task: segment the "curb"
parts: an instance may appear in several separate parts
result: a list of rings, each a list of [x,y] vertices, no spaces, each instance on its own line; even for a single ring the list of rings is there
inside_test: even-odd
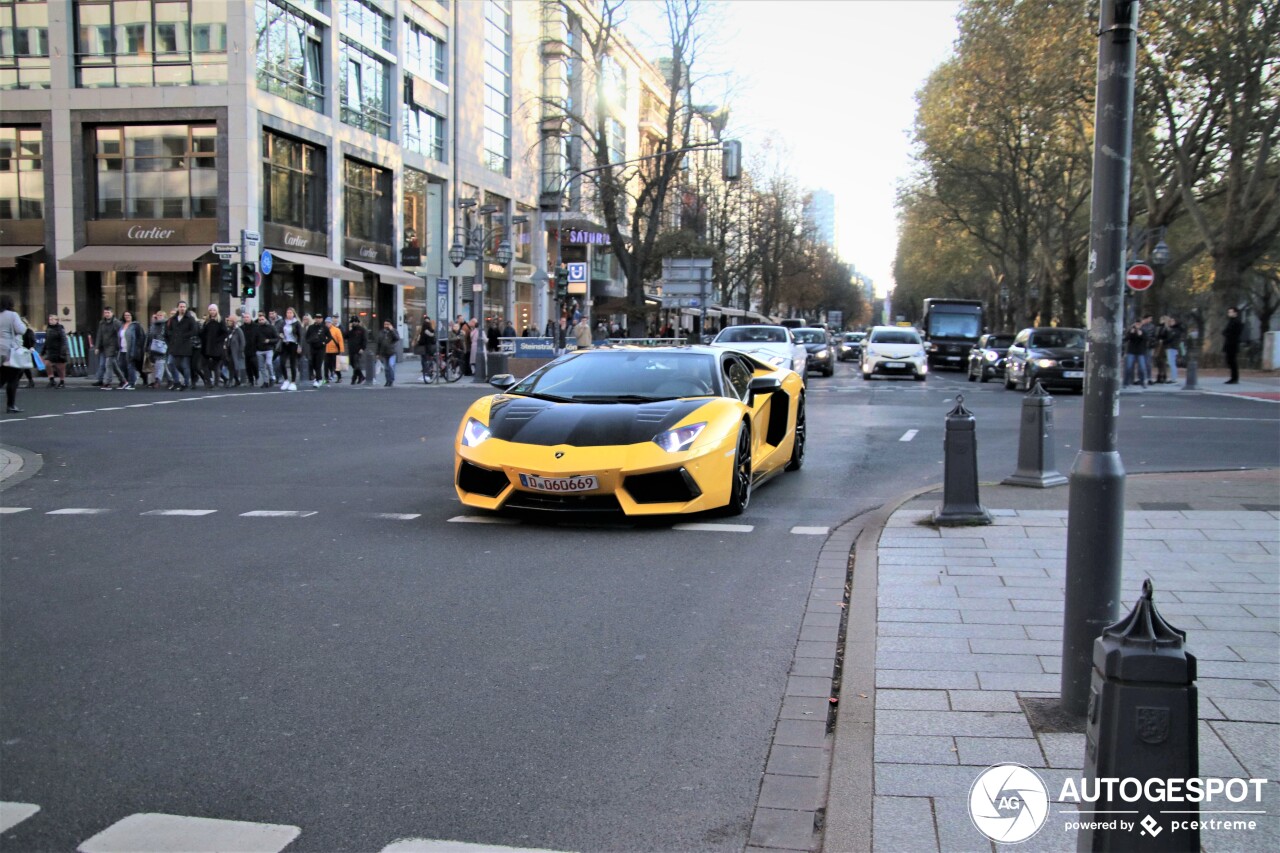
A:
[[[16,471],[0,478],[0,492],[4,491],[25,481],[36,475],[43,466],[43,457],[39,454],[18,447],[7,445],[0,445],[0,450],[7,455],[17,457],[19,463]]]

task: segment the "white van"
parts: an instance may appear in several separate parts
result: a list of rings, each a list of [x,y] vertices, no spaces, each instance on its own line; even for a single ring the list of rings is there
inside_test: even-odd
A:
[[[917,330],[909,327],[875,326],[863,342],[863,353],[861,367],[863,380],[869,380],[878,373],[884,375],[913,376],[916,381],[925,381],[928,373],[927,358],[921,338]]]

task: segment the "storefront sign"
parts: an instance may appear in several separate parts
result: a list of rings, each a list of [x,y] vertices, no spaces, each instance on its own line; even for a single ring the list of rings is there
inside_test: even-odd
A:
[[[401,249],[401,259],[400,266],[403,268],[416,267],[421,265],[421,255],[420,248],[416,246],[407,246]]]
[[[263,245],[267,247],[327,256],[329,249],[328,236],[322,233],[271,223],[264,223],[262,230]]]
[[[93,220],[86,222],[88,245],[182,245],[211,244],[218,239],[216,219],[201,219],[197,220]]]
[[[610,245],[611,241],[610,237],[607,233],[601,232],[581,230],[564,230],[562,243],[577,245]]]
[[[344,253],[346,258],[391,266],[395,265],[393,248],[389,245],[370,242],[348,237],[344,239]]]

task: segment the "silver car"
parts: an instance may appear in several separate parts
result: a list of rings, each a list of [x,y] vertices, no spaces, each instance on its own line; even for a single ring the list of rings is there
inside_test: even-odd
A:
[[[733,349],[753,355],[773,365],[786,367],[804,376],[807,365],[807,352],[805,347],[796,341],[790,329],[773,325],[736,325],[725,328],[711,341],[711,345]]]

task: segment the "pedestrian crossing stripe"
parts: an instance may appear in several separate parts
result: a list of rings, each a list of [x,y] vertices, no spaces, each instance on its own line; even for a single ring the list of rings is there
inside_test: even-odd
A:
[[[149,813],[130,815],[82,843],[77,849],[80,853],[164,853],[169,850],[185,853],[222,853],[227,850],[242,853],[278,853],[291,843],[302,831],[294,826]]]
[[[40,807],[36,805],[23,803],[0,802],[0,835],[40,811]]]
[[[455,841],[410,838],[399,840],[383,848],[379,853],[555,853],[541,848],[514,848],[505,846],[481,844]]]
[[[14,514],[28,511],[32,508],[26,507],[0,507],[0,514]]]

